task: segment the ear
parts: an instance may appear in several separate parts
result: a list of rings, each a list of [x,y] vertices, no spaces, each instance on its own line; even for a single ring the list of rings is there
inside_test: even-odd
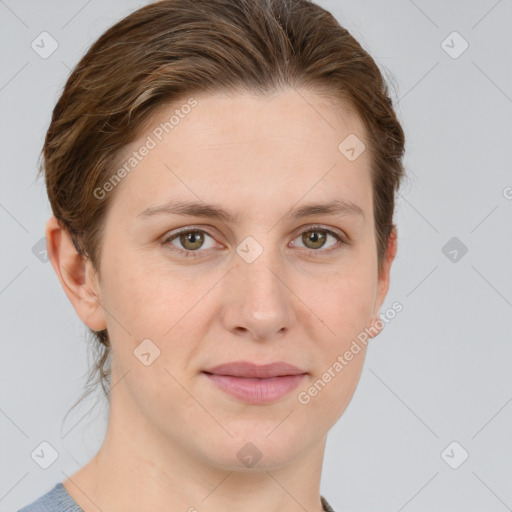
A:
[[[391,267],[397,251],[397,233],[396,226],[393,227],[389,236],[387,245],[386,252],[381,271],[378,277],[378,287],[373,316],[373,322],[372,327],[380,332],[382,328],[382,325],[379,328],[376,324],[382,324],[379,313],[389,288],[390,273]],[[370,337],[375,337],[378,333],[376,334],[371,334]]]
[[[76,249],[67,230],[61,227],[56,217],[52,216],[46,224],[47,253],[63,289],[81,320],[91,329],[97,331],[106,329],[106,323],[101,301],[98,275],[93,268],[89,259],[79,254]]]

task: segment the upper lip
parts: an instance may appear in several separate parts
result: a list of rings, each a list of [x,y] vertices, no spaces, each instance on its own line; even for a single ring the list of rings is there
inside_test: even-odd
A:
[[[254,378],[268,378],[282,376],[303,374],[307,373],[293,365],[281,361],[263,365],[258,365],[248,361],[238,361],[222,364],[214,367],[203,371],[203,372],[212,374],[239,377]]]

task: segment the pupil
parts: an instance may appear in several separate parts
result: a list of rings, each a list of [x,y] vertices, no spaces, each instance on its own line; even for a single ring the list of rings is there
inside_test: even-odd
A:
[[[318,231],[310,231],[308,236],[305,237],[305,242],[308,242],[313,245],[314,248],[318,248],[319,246],[323,245],[325,235]]]
[[[198,248],[202,243],[202,234],[198,232],[189,232],[184,235],[182,235],[182,242],[184,246],[193,249]],[[192,247],[189,246],[191,245]]]

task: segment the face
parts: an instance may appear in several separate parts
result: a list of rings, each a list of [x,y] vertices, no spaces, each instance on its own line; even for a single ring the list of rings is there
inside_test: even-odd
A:
[[[264,97],[249,94],[196,96],[193,108],[170,107],[161,110],[141,136],[119,158],[120,167],[137,151],[137,162],[115,187],[103,232],[98,296],[102,306],[84,321],[101,318],[111,337],[113,382],[112,405],[128,424],[143,424],[166,443],[215,466],[228,469],[249,467],[246,456],[259,457],[258,467],[274,468],[293,460],[324,441],[328,431],[345,410],[355,390],[367,350],[360,336],[376,319],[388,288],[388,270],[378,276],[369,152],[364,150],[354,161],[338,148],[350,133],[365,141],[364,127],[349,110],[311,93],[288,90]],[[250,373],[254,368],[237,366],[205,374],[216,366],[241,361],[261,366],[279,362],[295,366],[294,372],[282,366],[268,367],[269,374]],[[181,114],[169,134],[161,128],[177,108]],[[341,208],[307,208],[331,203]]]

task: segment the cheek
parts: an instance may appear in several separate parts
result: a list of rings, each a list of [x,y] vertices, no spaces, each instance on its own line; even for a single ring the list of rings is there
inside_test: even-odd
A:
[[[315,342],[318,358],[314,373],[307,387],[302,387],[302,401],[310,418],[320,418],[331,425],[341,416],[353,397],[363,368],[369,337],[364,333],[370,322],[374,294],[371,281],[354,280],[340,281],[339,286],[333,286],[323,297],[324,302],[317,322],[324,322],[328,328],[324,329],[325,335],[312,337]]]
[[[323,294],[316,294],[315,300],[321,305],[319,317],[331,328],[326,331],[326,335],[319,342],[323,343],[323,350],[319,351],[320,360],[312,387],[305,392],[311,398],[310,411],[315,412],[324,417],[328,416],[334,423],[347,407],[357,386],[363,368],[369,337],[364,333],[371,324],[374,303],[376,296],[376,278],[364,265],[352,266],[345,272],[339,274],[327,285],[323,287]]]
[[[202,339],[204,330],[208,328],[206,319],[213,317],[210,309],[212,305],[206,292],[215,284],[215,277],[200,279],[192,274],[173,272],[141,260],[129,263],[126,259],[124,264],[115,269],[111,268],[102,290],[102,297],[107,314],[107,326],[117,360],[125,372],[133,362],[139,363],[133,356],[133,352],[143,340],[150,339],[156,346],[155,353],[160,352],[155,362],[171,370],[182,367],[198,348],[191,340]]]
[[[314,428],[323,430],[330,428],[341,416],[349,404],[357,387],[363,368],[366,352],[365,344],[354,345],[350,343],[342,343],[338,350],[334,350],[318,365],[317,370],[307,384],[299,389],[297,395],[298,408],[307,418],[308,424],[312,423]],[[346,359],[347,351],[351,353],[350,360]]]
[[[144,325],[148,328],[155,325],[155,322],[170,323],[176,311],[176,307],[185,293],[182,281],[160,270],[148,258],[132,256],[121,258],[118,264],[111,262],[105,273],[106,278],[102,295],[105,307],[110,311],[115,312],[135,330]]]
[[[326,331],[326,339],[331,339],[337,344],[347,340],[368,326],[372,319],[373,306],[376,298],[377,284],[372,273],[360,268],[351,268],[344,272],[328,276],[313,288],[310,282],[306,282],[300,296],[306,297],[305,303],[316,313],[316,321],[325,323]]]

